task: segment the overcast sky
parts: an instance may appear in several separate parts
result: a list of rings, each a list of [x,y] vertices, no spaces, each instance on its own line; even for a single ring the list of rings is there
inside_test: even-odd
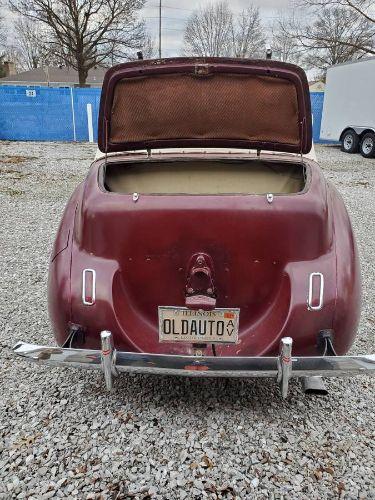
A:
[[[191,0],[183,2],[176,0],[162,0],[162,56],[167,57],[179,55],[182,47],[183,34],[187,19],[194,10],[209,3],[213,0]],[[251,4],[259,7],[260,13],[264,24],[269,27],[279,10],[288,8],[290,0],[255,0],[252,2],[248,0],[228,0],[228,3],[234,13],[238,13]],[[159,0],[147,0],[142,13],[152,37],[155,41],[155,45],[158,46]]]
[[[210,3],[215,3],[215,0],[189,0],[184,2],[179,0],[162,0],[162,57],[180,56],[183,43],[183,34],[187,19],[194,10]],[[259,8],[262,21],[266,28],[269,28],[278,12],[281,10],[287,9],[290,4],[290,0],[228,0],[228,4],[235,13],[239,13],[248,6],[253,5]],[[145,6],[140,12],[140,16],[144,18],[147,24],[148,29],[155,43],[155,48],[158,48],[159,3],[159,0],[146,0]],[[13,16],[5,6],[6,2],[1,8],[1,14],[9,24]]]

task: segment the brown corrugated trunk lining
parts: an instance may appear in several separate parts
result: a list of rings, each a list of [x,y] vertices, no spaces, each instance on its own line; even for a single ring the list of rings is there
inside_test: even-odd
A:
[[[109,142],[116,143],[159,140],[164,139],[218,139],[260,141],[298,145],[300,140],[297,93],[294,84],[287,79],[247,74],[215,74],[203,77],[183,73],[130,78],[125,78],[116,84],[112,109]]]
[[[305,167],[301,164],[270,162],[258,160],[221,161],[209,160],[203,160],[177,161],[152,161],[129,164],[107,164],[104,179],[105,188],[109,191],[119,193],[168,194],[262,194],[266,193],[283,194],[297,193],[303,190],[305,183]]]

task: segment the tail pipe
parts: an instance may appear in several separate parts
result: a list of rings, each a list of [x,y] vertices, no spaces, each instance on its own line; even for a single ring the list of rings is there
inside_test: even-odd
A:
[[[328,390],[326,389],[325,385],[321,376],[310,376],[308,377],[303,377],[302,380],[302,387],[305,394],[326,395],[328,394]]]

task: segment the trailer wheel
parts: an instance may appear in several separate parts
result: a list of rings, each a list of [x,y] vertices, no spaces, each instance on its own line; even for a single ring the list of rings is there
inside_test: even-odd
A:
[[[359,138],[355,131],[353,130],[348,130],[343,133],[341,140],[341,151],[348,153],[354,153],[358,152],[359,146]]]
[[[367,132],[369,133],[364,134],[361,141],[360,146],[360,152],[362,156],[368,158],[375,157],[375,133],[371,132]]]

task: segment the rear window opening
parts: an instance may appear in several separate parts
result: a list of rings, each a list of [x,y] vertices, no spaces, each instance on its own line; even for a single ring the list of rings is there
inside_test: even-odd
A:
[[[104,175],[104,185],[106,190],[110,192],[128,194],[134,193],[147,194],[190,194],[195,195],[246,194],[286,194],[299,193],[304,189],[306,180],[305,166],[301,163],[295,164],[289,162],[253,160],[165,160],[161,161],[153,160],[134,163],[121,163],[107,164]]]

